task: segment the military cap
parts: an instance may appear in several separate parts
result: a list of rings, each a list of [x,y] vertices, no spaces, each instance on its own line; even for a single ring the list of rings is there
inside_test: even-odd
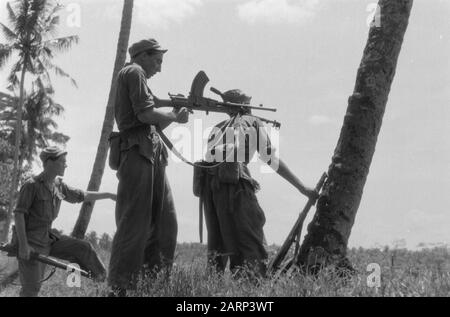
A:
[[[47,147],[42,150],[39,157],[43,163],[47,161],[49,159],[56,159],[59,157],[67,154],[67,151],[64,151],[59,148],[55,146],[50,146],[52,147]]]
[[[245,104],[249,104],[252,98],[241,91],[242,90],[237,89],[233,89],[226,92],[222,94],[222,96],[223,100],[227,102]]]
[[[129,49],[129,53],[131,57],[134,57],[143,52],[148,51],[163,52],[163,53],[167,52],[167,49],[163,49],[158,42],[154,39],[150,38],[151,39],[145,39],[135,43],[131,45]]]

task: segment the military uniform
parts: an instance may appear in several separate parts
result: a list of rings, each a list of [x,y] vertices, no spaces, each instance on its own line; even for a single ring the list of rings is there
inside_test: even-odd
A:
[[[114,237],[110,262],[108,282],[111,286],[123,289],[135,288],[135,279],[143,265],[152,271],[162,266],[170,268],[173,261],[176,244],[177,232],[177,226],[176,213],[169,183],[165,173],[168,155],[167,151],[154,127],[144,124],[138,120],[138,114],[154,106],[153,95],[146,83],[145,72],[141,66],[135,63],[129,63],[119,72],[115,105],[115,117],[121,136],[121,149],[120,164],[117,174],[119,181],[116,206],[116,218],[117,230]]]
[[[21,188],[17,205],[14,212],[24,214],[25,227],[28,243],[36,251],[42,254],[48,255],[74,263],[78,264],[82,269],[93,272],[94,277],[101,277],[105,275],[105,269],[103,264],[89,243],[84,241],[60,235],[51,229],[52,223],[58,215],[62,199],[70,203],[79,203],[83,201],[85,196],[83,191],[70,187],[63,182],[61,178],[57,177],[53,187],[49,187],[44,181],[41,174],[28,180]],[[20,279],[22,286],[20,296],[37,296],[41,287],[40,281],[42,281],[46,265],[34,260],[28,260],[18,259]]]
[[[227,160],[218,167],[205,170],[202,198],[205,208],[205,220],[208,232],[208,259],[219,271],[223,271],[229,258],[231,272],[239,272],[239,268],[246,266],[260,276],[265,275],[265,261],[268,257],[265,247],[265,239],[263,229],[265,222],[265,216],[257,200],[255,193],[259,188],[259,184],[251,176],[247,165],[257,150],[259,152],[259,129],[264,127],[259,119],[247,115],[232,117],[231,127],[236,133],[231,146],[227,146],[225,136],[221,145],[217,146],[217,135],[222,135],[230,121],[222,122],[216,126],[209,138],[206,161],[210,161],[218,155],[217,150],[233,148],[234,162],[230,162],[227,149],[221,158]],[[257,137],[251,145],[245,135],[252,135]],[[270,140],[265,148],[266,153],[271,150]],[[234,102],[242,102],[241,98],[228,100]],[[243,159],[239,160],[239,153],[244,151]],[[236,143],[238,138],[241,142]]]

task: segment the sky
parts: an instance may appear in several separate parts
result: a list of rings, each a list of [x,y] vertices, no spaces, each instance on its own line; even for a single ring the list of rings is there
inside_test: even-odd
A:
[[[277,113],[259,113],[282,123],[281,130],[273,135],[280,156],[294,173],[308,186],[314,187],[323,172],[327,171],[336,145],[369,31],[368,22],[377,2],[367,0],[136,0],[129,44],[145,38],[155,38],[168,49],[161,72],[148,82],[152,90],[159,98],[167,98],[168,93],[188,94],[192,80],[198,71],[203,70],[209,76],[211,86],[224,90],[238,88],[253,96],[253,103],[278,108]],[[413,248],[419,243],[450,243],[450,137],[450,63],[450,0],[415,0],[398,63],[375,153],[349,243],[350,247],[370,247],[394,244],[403,239],[408,247]],[[54,77],[57,99],[67,110],[58,121],[60,130],[70,136],[65,181],[73,186],[85,189],[89,179],[98,143],[110,86],[120,24],[122,1],[104,0],[63,1],[67,8],[62,11],[60,35],[78,35],[81,41],[69,52],[57,57],[54,61],[77,80],[78,90],[66,80]],[[263,187],[257,196],[266,216],[265,232],[268,243],[281,244],[289,233],[307,199],[277,174],[267,172],[260,163],[253,163],[250,170]],[[174,195],[179,225],[178,242],[198,242],[198,202],[192,193],[192,167],[171,159],[167,171]],[[102,201],[96,204],[88,231],[115,233],[114,202]],[[206,142],[201,135],[205,129],[224,119],[224,115],[196,113],[185,127],[190,131],[192,148],[200,146]],[[69,233],[75,223],[80,206],[64,203],[54,226]],[[116,173],[106,167],[100,190],[115,192],[117,187]],[[180,129],[174,126],[167,129],[166,134],[179,144]],[[1,70],[0,88],[3,92],[8,66]],[[0,21],[5,21],[5,0],[0,0]],[[309,223],[316,209],[312,209],[305,223]],[[190,158],[199,158],[191,153],[184,153]],[[207,96],[216,97],[209,92],[204,91]]]

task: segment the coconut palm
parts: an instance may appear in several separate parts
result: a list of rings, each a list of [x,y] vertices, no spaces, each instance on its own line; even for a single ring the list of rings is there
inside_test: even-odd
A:
[[[369,37],[357,75],[355,88],[353,94],[349,99],[347,111],[337,146],[328,173],[329,177],[325,184],[318,202],[316,214],[308,227],[308,232],[302,245],[297,264],[315,268],[332,263],[336,263],[340,266],[352,268],[346,257],[347,244],[363,192],[364,186],[368,175],[390,90],[403,40],[407,27],[413,0],[379,0],[379,7],[381,18],[381,24],[372,26],[369,32]]]
[[[53,91],[52,87],[46,87],[39,78],[33,86],[32,93],[26,99],[24,106],[24,121],[23,156],[30,164],[36,154],[38,149],[42,149],[49,145],[50,140],[53,144],[64,145],[69,140],[68,136],[56,131],[58,126],[53,117],[61,115],[64,111],[64,107],[53,99]]]
[[[44,87],[38,78],[37,83],[33,83],[33,87],[30,94],[25,93],[25,97],[22,122],[22,139],[20,143],[20,152],[19,167],[21,164],[22,160],[26,160],[30,166],[38,151],[48,146],[50,141],[54,144],[60,145],[65,145],[69,139],[67,135],[57,132],[58,125],[53,118],[65,112],[63,106],[56,102],[53,98],[53,91],[51,87]],[[18,97],[14,97],[0,92],[0,97],[4,96],[5,103],[0,101],[0,136],[5,139],[13,143],[15,135],[14,123],[17,116],[17,111]]]
[[[121,25],[118,42],[115,62],[112,79],[111,87],[108,100],[99,143],[93,168],[87,190],[90,191],[97,191],[99,190],[105,166],[108,150],[108,139],[113,129],[114,123],[114,107],[116,87],[116,82],[117,74],[123,66],[125,62],[128,45],[131,26],[133,6],[133,0],[124,0],[122,15]],[[94,205],[94,202],[84,202],[81,207],[78,219],[71,235],[79,239],[84,238],[91,216]]]
[[[69,78],[75,84],[72,78],[59,67],[51,62],[56,53],[67,51],[78,39],[77,35],[61,38],[54,38],[59,22],[58,12],[62,7],[49,0],[17,0],[6,5],[10,27],[0,22],[0,29],[8,44],[0,44],[0,68],[4,66],[13,55],[17,55],[18,59],[14,64],[8,78],[11,90],[19,89],[19,100],[16,113],[14,161],[14,165],[11,186],[8,214],[10,218],[14,202],[14,196],[17,191],[19,175],[19,164],[23,159],[20,155],[20,147],[22,124],[22,112],[25,102],[25,77],[28,72],[33,76],[40,76],[45,85],[51,87],[49,71],[53,71],[57,75]]]

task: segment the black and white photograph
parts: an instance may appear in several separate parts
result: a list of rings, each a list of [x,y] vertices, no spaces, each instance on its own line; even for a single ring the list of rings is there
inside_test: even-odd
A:
[[[450,0],[0,0],[0,298],[41,297],[166,298],[164,311],[209,314],[215,312],[278,312],[283,300],[318,297],[450,297],[450,7]]]

